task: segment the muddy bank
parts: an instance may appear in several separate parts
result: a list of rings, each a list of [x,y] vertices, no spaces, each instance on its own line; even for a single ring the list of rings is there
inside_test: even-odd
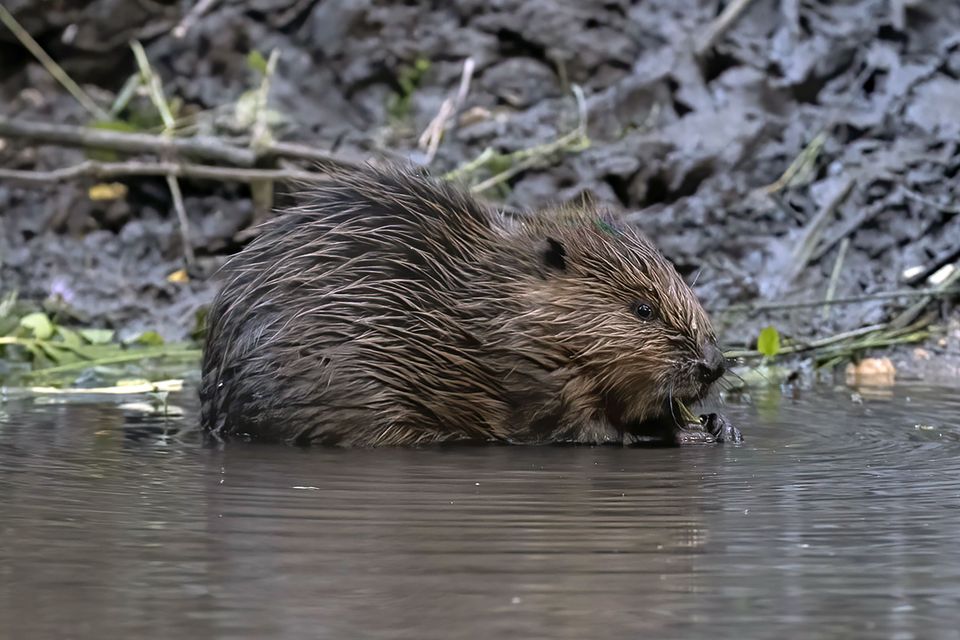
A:
[[[913,296],[860,300],[835,307],[783,307],[782,302],[856,298],[873,293],[935,287],[958,260],[960,146],[960,4],[861,0],[844,3],[757,0],[709,47],[708,34],[724,4],[702,0],[587,3],[557,0],[444,3],[432,8],[366,0],[216,2],[183,30],[185,14],[178,7],[96,0],[66,3],[53,13],[28,2],[7,3],[12,15],[106,109],[137,67],[126,42],[137,37],[191,132],[243,138],[243,98],[260,83],[250,52],[281,52],[269,91],[274,136],[357,157],[398,156],[422,165],[430,155],[417,141],[449,97],[457,93],[467,57],[475,64],[467,94],[428,167],[439,174],[454,170],[491,149],[501,156],[549,144],[577,127],[581,115],[571,87],[583,88],[589,147],[562,151],[483,192],[490,200],[521,208],[583,201],[621,212],[654,237],[713,310],[729,346],[751,346],[760,328],[769,324],[796,338],[821,337],[890,321],[919,299]],[[122,178],[124,196],[107,200],[90,199],[91,179],[27,188],[8,180],[0,181],[0,275],[3,289],[17,288],[28,299],[60,295],[72,313],[93,323],[133,331],[149,325],[174,338],[193,328],[193,312],[211,298],[215,267],[248,238],[245,231],[261,212],[244,185],[181,180],[197,260],[186,283],[167,279],[183,266],[183,251],[171,195],[163,178]],[[0,115],[33,121],[86,124],[90,117],[5,30],[0,35]],[[73,165],[86,157],[85,152],[5,138],[0,149],[0,167],[42,171]],[[138,95],[115,118],[149,132],[159,125],[148,99]],[[956,316],[947,296],[919,310],[938,322]],[[504,168],[486,165],[466,178],[475,185]],[[770,302],[763,310],[745,311],[741,305]]]

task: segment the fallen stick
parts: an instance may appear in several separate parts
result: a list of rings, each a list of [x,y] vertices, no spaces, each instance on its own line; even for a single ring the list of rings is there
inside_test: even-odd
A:
[[[323,174],[292,169],[251,169],[171,162],[149,162],[133,161],[108,163],[89,160],[72,166],[48,171],[16,170],[0,168],[0,180],[8,180],[33,185],[43,185],[60,183],[84,177],[99,179],[140,176],[144,177],[165,176],[169,175],[185,178],[228,182],[285,181],[314,182],[321,181],[325,178]]]
[[[734,0],[728,4],[717,18],[710,23],[704,32],[695,48],[695,52],[698,57],[703,57],[717,42],[735,23],[750,4],[751,0]]]
[[[881,331],[889,326],[885,323],[871,325],[848,331],[843,332],[827,337],[807,342],[788,345],[783,347],[778,351],[778,355],[784,355],[813,350]],[[728,358],[735,358],[758,357],[763,355],[757,350],[732,350],[724,352],[724,356]]]
[[[552,141],[506,154],[500,154],[490,148],[485,149],[478,157],[443,175],[444,180],[458,180],[477,171],[495,159],[509,164],[506,169],[470,187],[472,193],[480,193],[506,181],[525,170],[539,166],[557,154],[569,151],[578,151],[588,147],[590,142],[587,130],[587,120],[588,114],[585,98],[581,87],[575,84],[571,87],[577,102],[579,122],[575,129]]]
[[[36,41],[19,23],[4,6],[0,3],[0,21],[7,26],[24,47],[36,58],[52,77],[58,81],[93,117],[104,119],[108,117],[106,111],[97,104]]]
[[[848,238],[844,238],[841,243],[834,265],[829,282],[824,301],[828,304],[823,307],[822,314],[822,319],[825,323],[829,319],[832,308],[829,304],[834,298],[837,286],[850,242]]]
[[[197,20],[210,10],[214,6],[218,0],[199,0],[188,12],[181,20],[172,31],[173,37],[177,39],[183,39],[189,30]]]
[[[752,304],[741,304],[710,310],[714,313],[723,313],[740,312],[753,313],[763,311],[774,311],[840,305],[887,299],[924,297],[929,296],[944,297],[960,293],[960,288],[929,288],[925,289],[906,289],[880,292],[869,294],[824,300],[817,300],[794,302],[774,301]]]
[[[0,116],[0,137],[27,139],[39,143],[110,150],[127,153],[141,153],[170,154],[194,159],[220,162],[233,165],[247,167],[253,166],[257,158],[252,150],[229,145],[214,137],[204,136],[181,138],[149,134],[113,131],[70,125],[51,124],[43,122],[16,120]]]
[[[104,387],[74,388],[64,388],[45,386],[14,387],[5,389],[5,394],[12,397],[46,395],[80,396],[95,395],[128,396],[167,392],[178,392],[183,390],[183,379],[171,379],[152,382],[146,382],[135,384],[126,384]]]
[[[794,252],[794,261],[783,284],[788,284],[794,281],[797,277],[810,263],[822,235],[831,218],[845,201],[853,190],[856,184],[855,178],[849,177],[842,185],[829,201],[824,204],[808,223],[804,229],[801,238],[797,243]]]
[[[475,66],[475,62],[472,57],[468,57],[464,62],[461,78],[457,94],[444,100],[438,113],[430,123],[418,140],[418,146],[427,151],[425,163],[429,165],[435,156],[444,133],[450,120],[457,116],[468,93]]]
[[[140,42],[134,40],[130,44],[140,71],[142,82],[147,86],[151,100],[161,117],[164,124],[163,137],[172,137],[172,131],[175,126],[175,119],[163,93],[162,83],[159,76],[155,74],[149,62],[145,51]],[[187,265],[192,266],[196,260],[192,245],[192,235],[182,193],[176,176],[169,174],[165,178],[171,195],[174,209],[177,214],[184,256]]]
[[[173,137],[159,135],[113,131],[72,125],[61,125],[42,122],[18,120],[0,116],[0,137],[31,140],[36,143],[109,150],[124,153],[148,153],[179,156],[188,159],[222,163],[240,167],[252,167],[261,159],[280,157],[313,161],[319,164],[355,168],[360,165],[360,161],[297,143],[273,142],[255,150],[236,146],[213,136]]]

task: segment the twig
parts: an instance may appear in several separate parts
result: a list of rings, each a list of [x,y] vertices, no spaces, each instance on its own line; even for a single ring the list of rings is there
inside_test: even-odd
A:
[[[43,49],[17,21],[13,15],[0,3],[0,19],[30,53],[35,56],[44,68],[93,116],[102,120],[108,120],[109,116],[106,111],[94,102],[92,98],[69,76],[63,68],[46,53]]]
[[[323,174],[291,169],[253,169],[215,166],[173,162],[147,162],[135,161],[108,163],[89,160],[72,166],[49,171],[35,171],[0,169],[0,180],[7,180],[34,185],[54,184],[83,177],[91,177],[101,179],[128,176],[166,176],[171,175],[184,178],[232,182],[251,182],[268,180],[287,181],[316,182],[324,179]]]
[[[496,151],[491,147],[486,147],[477,157],[448,172],[442,176],[444,180],[452,181],[456,181],[477,171],[498,155]]]
[[[195,260],[195,256],[192,245],[192,240],[189,223],[182,194],[178,180],[175,176],[168,174],[166,180],[178,219],[184,255],[187,265],[192,265]]]
[[[106,387],[70,388],[63,388],[42,386],[4,388],[4,395],[11,396],[62,395],[74,396],[97,395],[115,395],[119,396],[136,395],[164,392],[180,392],[183,388],[183,379],[172,379],[153,382],[147,382],[139,384],[124,384]]]
[[[548,146],[549,145],[543,145],[533,148],[539,153],[535,156],[529,156],[515,163],[505,170],[486,179],[474,185],[470,189],[472,193],[481,193],[497,185],[502,183],[523,172],[537,165],[543,158],[553,154],[557,148],[563,148],[568,142],[568,137],[564,136]],[[553,145],[560,145],[556,147]]]
[[[927,296],[942,297],[956,294],[960,294],[960,288],[946,288],[942,289],[930,288],[928,289],[913,289],[886,291],[842,298],[835,298],[829,301],[823,300],[792,302],[774,301],[762,303],[734,305],[714,310],[714,313],[723,313],[744,312],[751,313],[763,311],[772,311],[850,304],[862,302],[898,298],[923,297]]]
[[[809,342],[785,346],[780,349],[778,354],[789,354],[817,349],[828,346],[854,338],[881,331],[887,328],[888,324],[878,324],[859,328],[854,330],[843,332],[824,338]],[[725,357],[729,358],[752,357],[763,355],[758,351],[752,350],[740,350],[738,351],[728,351],[724,353]]]
[[[271,82],[279,59],[279,49],[275,48],[271,51],[264,71],[262,80],[256,95],[256,107],[254,122],[252,129],[250,145],[254,150],[261,149],[269,145],[272,140],[272,135],[269,128],[267,107]]]
[[[324,166],[342,167],[350,169],[359,168],[363,163],[363,159],[358,156],[354,157],[346,157],[340,153],[334,153],[301,144],[289,142],[274,141],[257,151],[259,159],[265,159],[279,157],[309,161]]]
[[[849,238],[844,238],[841,243],[838,254],[831,275],[826,293],[824,302],[827,303],[823,308],[822,315],[822,319],[825,323],[829,318],[832,307],[829,303],[833,300],[841,271],[849,245]]]
[[[0,116],[0,137],[24,138],[35,142],[109,150],[128,153],[148,152],[168,156],[181,156],[201,160],[220,162],[237,166],[252,167],[256,161],[256,154],[250,150],[229,145],[214,137],[200,136],[185,138],[175,138],[149,134],[112,131],[31,121],[15,120]]]
[[[906,309],[891,322],[892,327],[899,328],[908,325],[916,319],[922,312],[927,305],[933,300],[935,296],[931,294],[922,298]],[[951,288],[953,284],[960,280],[960,266],[954,265],[954,269],[941,283],[934,288],[936,292],[943,292]]]
[[[945,213],[956,215],[960,214],[960,207],[944,205],[928,198],[906,187],[902,187],[905,195],[910,198],[916,201]]]
[[[777,180],[761,189],[766,193],[771,195],[776,193],[790,185],[801,172],[812,167],[816,161],[826,141],[827,137],[826,132],[822,130],[817,134],[811,140]]]
[[[821,209],[810,221],[806,227],[794,253],[794,262],[786,279],[788,283],[793,281],[807,266],[829,219],[845,201],[855,186],[856,180],[852,177],[848,177],[838,191]]]
[[[269,58],[263,70],[261,82],[255,94],[254,114],[249,145],[255,152],[269,145],[273,140],[273,135],[270,127],[269,118],[270,112],[268,108],[270,88],[280,55],[279,49],[273,48],[270,53]],[[251,197],[254,208],[254,216],[253,220],[255,225],[265,219],[273,208],[275,195],[273,182],[266,181],[250,183]]]
[[[172,31],[173,38],[182,39],[197,20],[209,11],[218,0],[199,0],[182,19]]]
[[[430,164],[435,156],[448,123],[459,112],[468,93],[475,66],[475,60],[469,56],[464,62],[459,88],[454,98],[445,98],[438,112],[418,140],[418,147],[427,149],[425,163]]]
[[[529,153],[524,153],[522,158],[514,158],[515,162],[512,166],[497,174],[472,186],[470,190],[474,193],[481,193],[508,180],[525,171],[536,166],[559,151],[575,144],[580,139],[579,132],[571,132],[552,142],[537,146],[524,151]]]
[[[888,209],[886,202],[880,201],[869,206],[859,209],[850,217],[840,222],[836,230],[829,236],[823,239],[810,258],[810,262],[819,262],[836,244],[849,237],[869,223],[878,215]]]
[[[202,349],[187,349],[149,350],[145,349],[126,353],[89,360],[80,361],[58,366],[32,370],[23,375],[30,377],[40,377],[84,369],[89,367],[123,363],[156,358],[163,358],[197,360],[202,356]]]
[[[750,4],[751,0],[732,0],[724,9],[721,13],[707,28],[702,35],[696,48],[695,52],[698,57],[703,57],[732,26]]]
[[[164,124],[163,136],[172,138],[172,132],[176,123],[168,104],[164,96],[160,79],[153,71],[142,45],[134,40],[131,45],[142,77],[149,90],[152,102],[160,114]],[[178,180],[175,176],[168,174],[166,180],[178,220],[184,257],[187,265],[192,265],[195,260],[189,221]]]
[[[132,73],[127,79],[116,96],[110,108],[108,115],[111,120],[115,119],[128,104],[131,99],[135,96],[137,91],[141,85],[142,80],[139,73]]]
[[[143,83],[147,86],[151,101],[157,110],[163,122],[165,135],[177,125],[164,95],[160,78],[153,71],[142,45],[134,40],[129,44],[134,54]]]
[[[311,161],[328,166],[358,167],[360,159],[345,158],[337,154],[296,143],[282,142],[273,142],[264,148],[255,150],[236,146],[214,136],[172,137],[142,133],[134,133],[11,119],[0,115],[0,137],[5,137],[30,140],[37,143],[110,150],[125,153],[153,153],[167,157],[176,156],[197,160],[222,163],[242,167],[253,167],[261,159],[281,157]]]
[[[841,104],[834,107],[809,143],[804,147],[778,179],[766,187],[762,187],[757,191],[770,195],[792,185],[801,172],[812,169],[822,150],[828,138],[828,132],[836,121],[840,113],[845,111],[854,101],[856,96],[853,89],[863,87],[875,69],[872,65],[867,64],[854,81],[847,97]]]
[[[867,335],[857,339],[853,339],[847,342],[816,349],[814,356],[819,367],[826,363],[836,364],[856,352],[872,348],[878,348],[920,341],[930,337],[931,331],[925,329],[912,329],[907,332],[898,332],[894,333],[882,331]]]
[[[507,169],[471,187],[472,192],[481,193],[497,185],[530,168],[537,166],[545,160],[562,151],[576,151],[587,147],[590,143],[587,133],[587,109],[583,91],[579,85],[573,84],[572,89],[577,101],[579,122],[577,128],[551,142],[524,149],[508,154],[501,155],[489,149],[485,150],[480,157],[445,175],[445,179],[459,178],[469,171],[473,171],[496,158],[511,163]],[[487,156],[483,163],[479,161],[483,156]]]

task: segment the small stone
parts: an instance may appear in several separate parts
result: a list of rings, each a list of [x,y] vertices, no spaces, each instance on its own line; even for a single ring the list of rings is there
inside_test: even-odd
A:
[[[888,357],[882,358],[867,358],[855,364],[849,364],[846,369],[846,382],[848,386],[858,386],[862,385],[873,386],[893,386],[895,379],[896,368]]]
[[[479,106],[475,106],[463,112],[459,119],[459,126],[467,126],[487,120],[491,117],[491,112],[486,108]]]

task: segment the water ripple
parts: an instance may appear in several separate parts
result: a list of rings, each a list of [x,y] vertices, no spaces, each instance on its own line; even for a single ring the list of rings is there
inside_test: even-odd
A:
[[[0,624],[9,637],[58,636],[73,628],[82,636],[370,637],[375,638],[623,637],[709,635],[714,638],[781,637],[796,625],[820,637],[956,637],[955,613],[960,594],[960,561],[954,549],[960,516],[960,394],[953,390],[899,387],[880,395],[853,398],[849,390],[821,389],[790,396],[769,395],[724,408],[748,436],[744,445],[666,449],[472,447],[459,449],[345,451],[244,445],[205,450],[195,429],[194,406],[172,421],[106,405],[6,404],[0,414]]]

